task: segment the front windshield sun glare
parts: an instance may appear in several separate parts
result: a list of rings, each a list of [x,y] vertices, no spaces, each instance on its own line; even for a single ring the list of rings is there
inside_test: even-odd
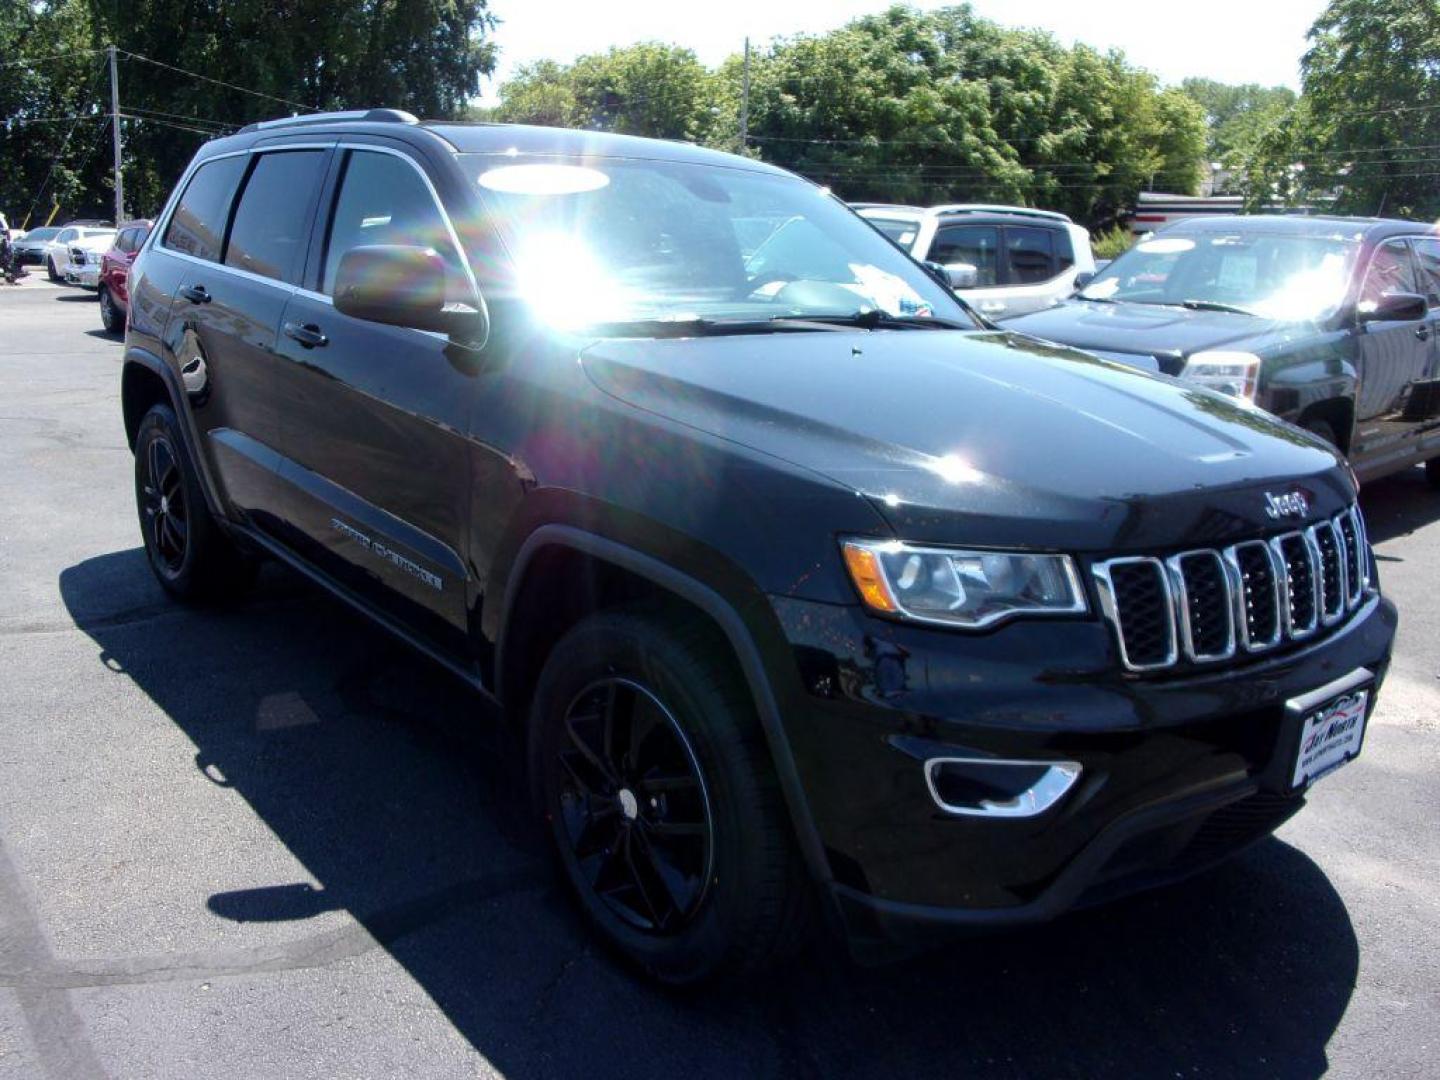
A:
[[[935,319],[973,325],[962,304],[912,260],[825,191],[795,177],[754,168],[675,161],[606,158],[529,161],[522,155],[472,155],[478,191],[514,259],[520,296],[546,324],[564,330],[673,323],[681,320],[754,325],[757,333],[772,321],[846,316],[872,309],[898,320]]]
[[[1078,294],[1083,299],[1183,307],[1198,311],[1247,315],[1289,322],[1315,321],[1330,317],[1342,302],[1358,251],[1358,243],[1344,236],[1240,230],[1167,234],[1143,240],[1115,260]]]

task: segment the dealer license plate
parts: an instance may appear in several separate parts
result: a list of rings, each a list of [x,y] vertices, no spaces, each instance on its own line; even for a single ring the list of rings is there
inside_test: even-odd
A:
[[[1364,685],[1340,693],[1305,711],[1300,728],[1299,743],[1292,781],[1292,787],[1301,788],[1330,773],[1358,755],[1363,741],[1367,711],[1372,685]]]

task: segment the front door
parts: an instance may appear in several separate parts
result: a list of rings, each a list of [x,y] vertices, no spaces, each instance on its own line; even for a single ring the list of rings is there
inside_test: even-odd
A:
[[[1407,416],[1411,394],[1431,373],[1435,348],[1434,311],[1423,319],[1398,321],[1374,321],[1363,324],[1357,337],[1358,386],[1356,404],[1356,424],[1351,456],[1358,467],[1373,467],[1411,454],[1417,424]],[[1422,291],[1408,241],[1390,240],[1376,248],[1358,296],[1361,308],[1377,302],[1387,293],[1417,293]]]
[[[316,234],[322,251],[312,262],[312,279],[290,299],[282,318],[279,350],[287,362],[282,475],[289,522],[297,547],[336,581],[441,649],[458,653],[465,643],[467,620],[465,560],[470,489],[467,433],[474,383],[465,349],[441,334],[358,320],[338,312],[330,301],[341,257],[354,247],[381,244],[427,245],[443,255],[449,274],[452,299],[475,303],[474,290],[448,220],[418,164],[397,152],[355,147],[342,150],[325,202],[329,215]]]

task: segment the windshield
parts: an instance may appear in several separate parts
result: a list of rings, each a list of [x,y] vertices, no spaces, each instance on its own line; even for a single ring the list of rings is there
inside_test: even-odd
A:
[[[1084,300],[1119,301],[1238,311],[1272,319],[1298,321],[1325,318],[1342,303],[1358,248],[1356,240],[1338,237],[1243,231],[1185,231],[1182,227],[1142,241],[1111,263],[1078,295]]]
[[[736,168],[650,160],[616,159],[528,162],[505,156],[468,154],[466,161],[513,254],[521,295],[550,324],[571,328],[659,322],[788,320],[876,314],[912,322],[950,320],[976,325],[953,295],[830,194],[799,179]]]
[[[43,227],[31,230],[26,235],[26,241],[47,241],[52,239],[59,234],[59,228],[49,227]]]

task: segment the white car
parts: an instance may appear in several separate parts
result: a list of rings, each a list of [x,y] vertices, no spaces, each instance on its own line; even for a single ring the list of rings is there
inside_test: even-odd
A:
[[[1062,213],[1027,208],[981,204],[955,204],[927,208],[857,202],[855,210],[918,260],[945,266],[956,294],[989,319],[1001,320],[1050,307],[1075,291],[1077,275],[1096,272],[1089,233]]]
[[[113,238],[115,231],[113,227],[68,225],[61,228],[46,245],[41,258],[50,280],[57,282],[63,280],[63,270],[69,260],[69,247],[77,241],[91,236],[104,234],[107,238]]]
[[[92,289],[98,289],[99,275],[102,254],[114,244],[117,230],[93,230],[87,235],[74,241],[69,245],[67,259],[61,274],[67,283],[80,285]]]

